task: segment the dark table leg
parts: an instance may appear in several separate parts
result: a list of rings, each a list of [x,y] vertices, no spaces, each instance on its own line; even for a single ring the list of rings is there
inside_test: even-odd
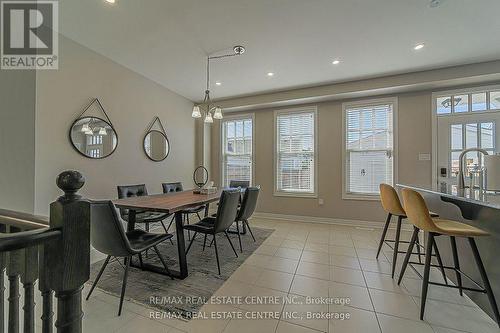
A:
[[[132,231],[135,229],[136,215],[136,211],[134,210],[129,210],[128,216],[127,231]]]
[[[184,236],[182,214],[183,213],[179,212],[175,213],[175,220],[177,240],[178,252],[178,256],[180,271],[170,269],[167,272],[164,267],[157,266],[153,265],[143,262],[143,265],[138,264],[131,260],[131,265],[132,267],[141,269],[145,271],[149,271],[164,275],[169,276],[180,279],[185,279],[188,275],[187,260],[185,252],[185,241]],[[130,211],[129,215],[129,219],[127,229],[129,231],[133,230],[135,226],[135,211]]]
[[[179,278],[182,279],[186,278],[188,275],[187,259],[185,251],[185,242],[183,226],[182,212],[176,212],[175,214],[176,232],[178,249],[179,263],[180,270],[179,274]]]
[[[205,213],[204,217],[208,217],[209,213],[209,209],[210,205],[208,202],[205,207]]]

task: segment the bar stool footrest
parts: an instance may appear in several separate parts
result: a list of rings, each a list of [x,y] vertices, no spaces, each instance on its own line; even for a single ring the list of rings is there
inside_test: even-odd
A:
[[[429,284],[439,286],[448,287],[452,288],[465,290],[477,292],[484,293],[488,292],[484,289],[473,288],[467,287],[461,287],[454,285],[448,285],[441,283],[429,281]]]
[[[454,267],[448,266],[441,266],[433,264],[430,264],[430,267],[440,268],[452,270],[467,278],[467,279],[479,288],[480,289],[472,288],[462,287],[463,290],[477,291],[478,292],[486,293],[486,289],[475,281],[474,279],[464,272]],[[417,271],[413,265],[425,265],[422,263],[409,261],[408,264],[421,279],[423,278],[421,274]],[[439,285],[440,286],[451,287],[459,289],[459,287],[457,286],[447,284],[443,284],[429,281],[429,284]]]

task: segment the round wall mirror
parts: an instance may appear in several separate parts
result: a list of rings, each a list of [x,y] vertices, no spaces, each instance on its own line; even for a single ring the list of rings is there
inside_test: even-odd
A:
[[[149,159],[156,162],[163,161],[168,155],[170,151],[170,145],[168,139],[166,135],[160,131],[156,130],[151,130],[145,135],[143,144],[144,150]]]
[[[118,144],[118,136],[112,125],[108,122],[98,117],[83,117],[75,120],[70,129],[70,140],[73,146],[79,153],[88,158],[97,159],[108,157],[115,151]]]

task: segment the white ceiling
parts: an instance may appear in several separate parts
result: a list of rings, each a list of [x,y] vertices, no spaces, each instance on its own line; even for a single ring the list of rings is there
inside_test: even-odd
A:
[[[102,0],[60,0],[60,29],[63,34],[88,47],[194,101],[202,99],[205,83],[206,55],[232,49],[233,45],[242,44],[248,49],[243,56],[214,62],[212,68],[212,98],[222,98],[392,74],[500,59],[500,39],[499,0],[444,0],[438,8],[430,8],[427,0],[117,0],[113,6]],[[425,43],[424,50],[414,51],[413,46],[421,42]],[[337,57],[342,62],[335,66],[330,63]],[[277,73],[272,79],[265,74],[270,71]],[[223,82],[221,86],[215,86],[215,80]]]

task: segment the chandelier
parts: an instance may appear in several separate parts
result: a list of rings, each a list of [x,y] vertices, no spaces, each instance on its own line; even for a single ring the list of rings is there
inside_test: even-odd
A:
[[[230,54],[226,54],[217,56],[207,56],[207,74],[206,87],[204,99],[202,103],[194,106],[193,108],[192,115],[193,118],[202,118],[202,109],[205,114],[204,123],[213,123],[213,119],[223,119],[222,109],[221,107],[213,104],[210,97],[210,61],[213,60],[242,55],[245,51],[245,48],[242,46],[234,46],[233,49],[234,53]]]

